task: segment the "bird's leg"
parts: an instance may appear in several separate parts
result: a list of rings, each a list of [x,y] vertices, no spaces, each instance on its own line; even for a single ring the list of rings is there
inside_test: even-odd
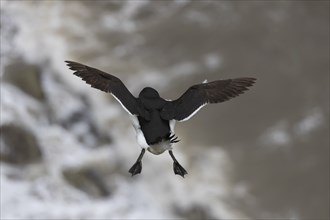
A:
[[[174,156],[172,150],[169,150],[169,153],[173,160],[173,169],[175,174],[178,175],[182,176],[184,179],[184,175],[188,174],[186,170],[181,166]]]
[[[131,175],[133,176],[137,174],[141,173],[142,169],[142,163],[141,161],[144,155],[145,151],[145,149],[143,148],[137,160],[131,168],[129,169],[129,173],[133,174]]]

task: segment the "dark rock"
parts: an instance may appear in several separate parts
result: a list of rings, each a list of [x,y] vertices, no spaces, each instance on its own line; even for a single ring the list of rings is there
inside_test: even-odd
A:
[[[88,113],[91,111],[87,105],[85,109],[80,109],[77,111],[72,113],[69,117],[64,120],[60,121],[60,124],[66,129],[71,130],[76,126],[80,124],[85,124],[88,128],[86,132],[83,132],[78,134],[76,133],[80,142],[86,144],[86,145],[95,147],[100,146],[104,146],[105,144],[109,144],[113,142],[112,138],[107,134],[100,130],[92,119],[90,114]],[[94,138],[91,144],[89,140],[89,136],[90,137]]]
[[[108,144],[112,142],[111,136],[101,129],[96,123],[91,114],[92,111],[91,104],[87,97],[73,90],[60,78],[59,78],[54,74],[48,74],[43,76],[43,81],[45,96],[45,104],[47,111],[47,115],[51,123],[58,124],[75,135],[80,142],[87,146],[94,148]],[[67,101],[62,101],[64,96]],[[74,106],[71,102],[75,102]]]
[[[42,100],[44,99],[44,95],[41,83],[41,71],[39,67],[35,65],[29,64],[21,60],[18,60],[14,62],[5,67],[3,79],[4,81],[14,85],[26,93],[37,99]]]
[[[62,173],[67,182],[69,183],[80,190],[86,193],[92,197],[97,198],[102,197],[106,197],[110,195],[110,191],[105,181],[104,176],[100,171],[94,168],[90,167],[84,167],[82,168],[69,168],[65,169]]]
[[[19,165],[23,165],[42,161],[42,153],[38,141],[33,133],[22,127],[17,125],[11,124],[1,125],[1,143],[0,160],[6,162]]]

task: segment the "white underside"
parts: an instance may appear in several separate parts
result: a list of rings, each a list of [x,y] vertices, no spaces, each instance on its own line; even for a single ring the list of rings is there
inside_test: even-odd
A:
[[[169,141],[163,141],[154,145],[149,146],[147,143],[143,133],[140,126],[137,116],[132,114],[122,103],[115,95],[111,93],[111,94],[121,105],[125,111],[127,111],[131,117],[132,123],[134,128],[136,132],[136,138],[138,143],[141,148],[146,149],[152,153],[155,154],[160,154],[167,150],[171,150],[172,148],[172,143]],[[179,121],[182,122],[188,120],[194,115],[203,107],[208,103],[206,103],[202,105],[191,114],[187,117]],[[176,121],[174,119],[169,121],[170,130],[172,135],[174,134],[174,130]],[[205,82],[206,81],[202,82],[205,83]]]
[[[171,150],[172,148],[172,143],[168,140],[159,142],[159,143],[152,145],[148,145],[145,138],[140,126],[137,116],[131,113],[115,95],[111,93],[111,94],[121,105],[126,112],[128,112],[132,121],[133,126],[136,132],[136,138],[138,143],[141,148],[146,149],[150,152],[157,155],[162,153],[167,150]],[[208,103],[205,103],[198,108],[191,114],[187,117],[179,121],[181,122],[189,120],[192,116],[193,116],[203,107]],[[174,133],[174,131],[176,120],[170,120],[169,123],[171,134],[172,136]],[[204,80],[203,83],[207,83],[207,80]]]
[[[171,141],[163,141],[159,143],[152,145],[149,146],[147,143],[143,133],[140,126],[137,116],[133,115],[131,115],[131,118],[133,126],[136,132],[136,138],[138,143],[141,148],[146,149],[150,152],[157,155],[162,153],[167,150],[171,150],[172,148],[172,143],[169,142]],[[170,126],[171,134],[174,134],[175,120],[170,120]]]
[[[172,150],[172,142],[171,144],[169,140],[165,141],[163,141],[156,144],[152,145],[147,148],[148,151],[156,155],[158,155],[166,151],[167,150]]]
[[[143,148],[147,149],[150,146],[147,143],[140,126],[137,116],[133,115],[132,114],[131,118],[133,126],[136,132],[136,138],[139,145]]]
[[[157,155],[162,153],[167,150],[172,149],[171,144],[169,141],[160,142],[160,143],[153,145],[149,146],[147,143],[143,133],[140,126],[137,116],[130,113],[128,110],[121,102],[117,97],[112,94],[113,96],[129,114],[130,114],[133,126],[136,132],[136,138],[138,143],[141,148],[146,149],[150,152]],[[175,124],[175,120],[171,120],[170,123],[171,134],[172,132],[173,134]]]

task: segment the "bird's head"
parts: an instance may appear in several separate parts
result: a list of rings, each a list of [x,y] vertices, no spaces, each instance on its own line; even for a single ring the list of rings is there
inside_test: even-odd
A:
[[[146,87],[140,92],[139,97],[140,98],[158,98],[160,97],[158,92],[154,89],[150,87]]]

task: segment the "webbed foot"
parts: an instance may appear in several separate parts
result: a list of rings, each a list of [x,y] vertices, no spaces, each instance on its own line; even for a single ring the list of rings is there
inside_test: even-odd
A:
[[[169,153],[173,160],[173,169],[175,174],[178,175],[182,176],[184,179],[184,175],[188,174],[186,170],[181,166],[174,156],[172,150],[169,150]]]
[[[173,164],[173,169],[175,174],[178,175],[182,176],[184,179],[184,175],[188,174],[186,170],[176,161],[174,161]]]
[[[145,149],[142,149],[140,154],[136,162],[129,170],[129,173],[133,174],[131,175],[133,176],[138,174],[141,173],[142,169],[142,163],[141,161],[145,152]]]
[[[133,174],[131,175],[133,176],[138,174],[141,173],[142,169],[142,162],[140,161],[136,161],[136,163],[129,169],[129,173]]]

